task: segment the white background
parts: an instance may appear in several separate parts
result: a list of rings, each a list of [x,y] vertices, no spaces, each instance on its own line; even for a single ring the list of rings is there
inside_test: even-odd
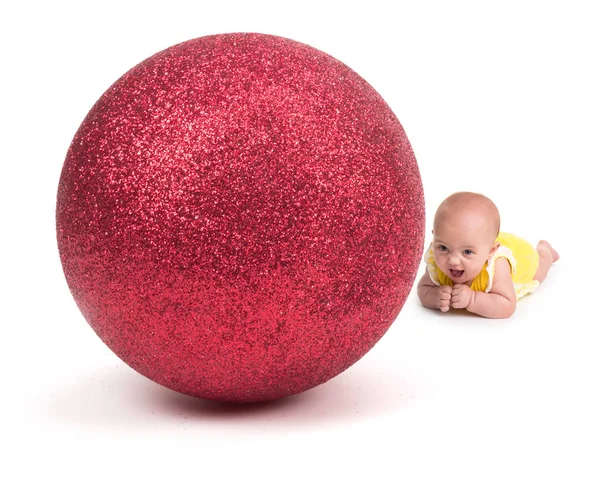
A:
[[[600,295],[596,263],[600,238],[597,164],[600,154],[600,17],[591,1],[447,1],[382,2],[189,1],[120,2],[10,2],[2,8],[0,82],[1,308],[1,477],[18,477],[356,477],[451,478],[600,477]],[[352,368],[320,387],[273,404],[241,407],[216,404],[183,396],[161,387],[135,373],[102,344],[80,314],[65,283],[57,251],[54,230],[55,195],[63,160],[75,131],[94,102],[123,73],[148,56],[177,43],[209,34],[240,31],[270,33],[307,43],[340,59],[370,82],[388,102],[407,131],[420,165],[426,197],[428,232],[433,211],[444,197],[458,190],[475,190],[489,195],[501,209],[504,228],[536,242],[542,237],[554,244],[562,256],[539,291],[521,301],[512,319],[497,321],[456,314],[438,313],[421,308],[413,291],[396,322],[380,342]]]

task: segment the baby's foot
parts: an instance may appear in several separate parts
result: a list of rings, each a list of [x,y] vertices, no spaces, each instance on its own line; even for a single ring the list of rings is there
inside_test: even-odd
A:
[[[556,262],[560,257],[556,250],[546,241],[544,240],[540,240],[538,244],[538,246],[543,246],[547,248],[551,253],[553,258],[553,262]]]

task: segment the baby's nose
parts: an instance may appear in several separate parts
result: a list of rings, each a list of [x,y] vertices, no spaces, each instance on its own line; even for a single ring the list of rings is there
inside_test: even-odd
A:
[[[458,255],[456,255],[452,254],[451,256],[450,254],[449,263],[452,265],[457,265],[460,263],[460,259],[459,259]]]

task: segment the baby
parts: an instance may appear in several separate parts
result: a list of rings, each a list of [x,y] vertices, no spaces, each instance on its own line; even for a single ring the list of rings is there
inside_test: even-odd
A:
[[[546,276],[552,264],[560,257],[549,243],[542,239],[535,248],[525,241],[509,233],[500,232],[500,215],[494,203],[486,197],[477,193],[461,192],[448,197],[439,207],[434,217],[433,240],[424,257],[427,270],[419,282],[417,291],[419,299],[425,307],[445,312],[451,308],[464,309],[487,318],[508,318],[515,312],[517,299],[534,291]]]

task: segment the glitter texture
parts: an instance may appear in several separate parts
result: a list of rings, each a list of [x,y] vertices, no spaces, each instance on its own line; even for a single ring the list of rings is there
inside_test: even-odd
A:
[[[137,65],[111,86],[93,107],[73,139],[61,174],[57,202],[57,239],[66,279],[83,316],[109,348],[134,369],[163,386],[192,396],[236,402],[269,400],[305,391],[341,373],[371,349],[396,319],[414,282],[424,242],[424,198],[418,166],[402,126],[377,91],[343,63],[309,46],[277,36],[239,33],[203,37],[168,48]]]

